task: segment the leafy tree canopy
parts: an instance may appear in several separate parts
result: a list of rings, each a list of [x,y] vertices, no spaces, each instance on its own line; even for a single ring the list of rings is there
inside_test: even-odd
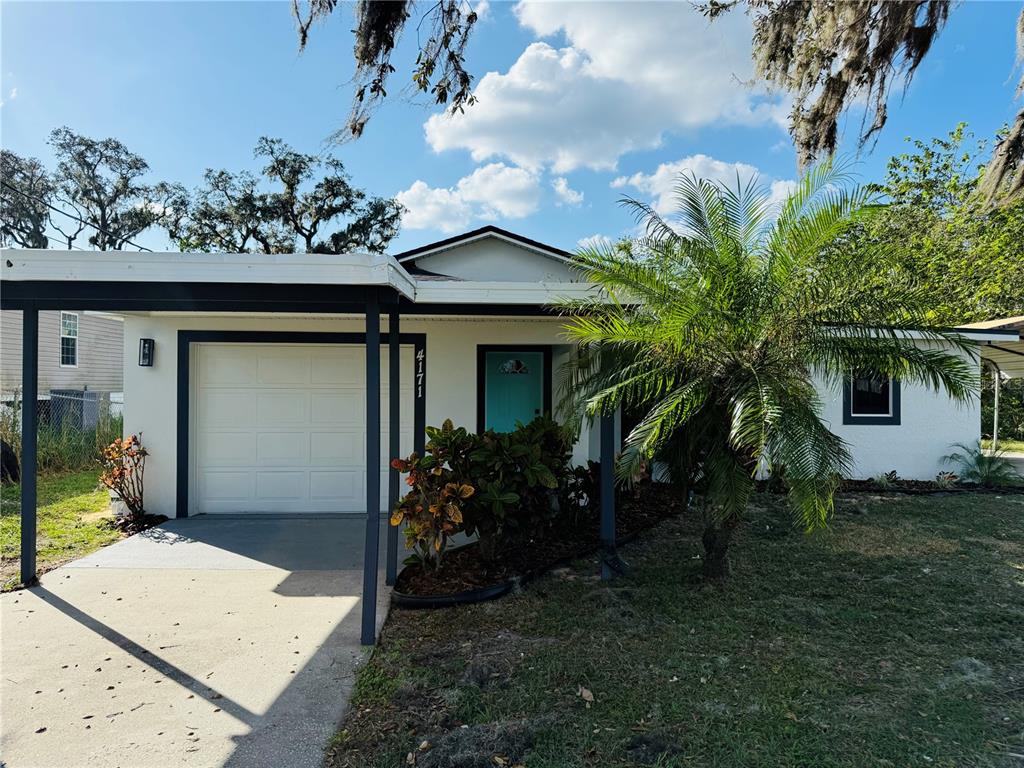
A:
[[[48,206],[53,196],[53,184],[43,165],[36,158],[24,158],[4,148],[0,153],[0,245],[13,245],[24,248],[47,248],[49,241],[46,232],[51,211]]]
[[[757,76],[794,97],[790,128],[801,169],[836,152],[839,120],[850,107],[865,100],[868,105],[860,133],[860,145],[868,143],[887,123],[889,98],[894,85],[908,85],[947,22],[954,6],[951,0],[859,0],[839,3],[832,0],[705,0],[696,6],[712,20],[740,6],[754,18],[753,57]],[[441,0],[426,5],[416,30],[429,29],[429,34],[418,35],[418,48],[409,88],[430,93],[438,103],[458,112],[473,104],[472,77],[466,66],[464,51],[478,17],[463,0]],[[392,56],[416,4],[413,0],[386,2],[359,0],[355,6],[356,21],[354,50],[356,89],[350,118],[338,137],[360,137],[375,108],[387,97],[387,81],[396,71]],[[1003,195],[1010,197],[1024,195],[1024,109],[996,146],[982,192],[990,202]],[[340,4],[335,0],[292,0],[294,15],[298,21],[300,48],[306,45],[313,24],[330,16]],[[1019,59],[1024,59],[1024,11],[1018,19],[1016,35]],[[1024,76],[1017,93],[1024,94]]]
[[[48,138],[59,162],[52,178],[54,199],[73,210],[76,218],[70,224],[53,219],[50,223],[66,238],[69,248],[84,228],[90,231],[88,242],[99,250],[122,249],[133,238],[159,220],[163,210],[158,200],[166,191],[165,185],[148,186],[141,181],[150,167],[142,157],[132,152],[121,142],[112,138],[95,140],[62,127],[54,130]]]
[[[475,102],[471,88],[472,77],[465,67],[464,51],[478,16],[461,0],[438,0],[431,4],[417,25],[419,49],[414,65],[411,83],[415,90],[431,94],[439,105],[449,104],[454,112]],[[387,96],[387,81],[395,71],[392,55],[415,5],[414,0],[359,0],[355,5],[356,24],[354,54],[356,65],[355,83],[356,87],[351,114],[344,128],[337,133],[338,138],[359,138],[373,112]],[[298,22],[300,49],[306,46],[312,24],[330,16],[338,5],[337,0],[292,0],[294,15]]]
[[[997,208],[987,206],[982,189],[987,171],[984,162],[990,151],[989,142],[976,140],[962,123],[945,137],[912,141],[912,151],[890,158],[884,182],[871,186],[884,204],[872,217],[855,222],[824,254],[823,259],[835,258],[837,250],[847,251],[853,259],[882,250],[889,260],[878,279],[897,279],[921,282],[933,292],[933,317],[948,325],[1024,314],[1024,198],[1014,198]]]
[[[699,7],[712,20],[739,5],[754,18],[753,56],[758,77],[794,96],[790,128],[801,168],[836,151],[839,118],[862,97],[869,103],[860,132],[861,146],[872,139],[887,123],[889,95],[895,84],[908,85],[947,22],[954,3],[949,0],[932,0],[832,2],[825,0],[708,0]],[[1024,190],[1024,110],[1020,111],[1012,127],[1003,134],[994,154],[982,190],[990,202],[1000,195],[1019,196]],[[1019,59],[1024,57],[1024,10],[1017,21],[1016,40]],[[1024,76],[1016,93],[1024,94]]]
[[[247,172],[232,173],[226,170],[206,170],[205,183],[190,195],[179,188],[167,207],[172,211],[163,221],[170,236],[182,250],[284,253],[299,251],[314,253],[341,253],[354,250],[382,252],[398,232],[402,211],[401,206],[392,199],[372,197],[352,185],[341,160],[296,152],[281,140],[264,137],[258,141],[254,155],[266,163],[262,171],[263,180],[274,187],[268,192],[261,187],[261,179]]]

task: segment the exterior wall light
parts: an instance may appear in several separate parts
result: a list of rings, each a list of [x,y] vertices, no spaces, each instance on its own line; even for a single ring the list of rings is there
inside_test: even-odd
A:
[[[141,367],[152,367],[154,364],[155,350],[155,341],[151,338],[140,338],[139,351],[139,356],[138,365]]]

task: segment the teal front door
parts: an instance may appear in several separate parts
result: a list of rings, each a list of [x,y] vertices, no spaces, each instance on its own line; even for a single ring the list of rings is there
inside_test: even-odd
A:
[[[543,414],[544,405],[545,369],[545,356],[543,352],[522,350],[500,351],[489,350],[484,355],[484,429],[493,429],[500,432],[514,431],[517,422],[525,424]]]

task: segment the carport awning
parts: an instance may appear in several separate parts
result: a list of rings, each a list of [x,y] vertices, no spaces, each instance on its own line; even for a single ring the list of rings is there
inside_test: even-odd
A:
[[[986,340],[981,347],[981,355],[983,359],[995,365],[1005,378],[1024,378],[1024,340],[1020,337],[1024,336],[1024,316],[1016,316],[966,325],[962,328],[974,331],[990,331],[1003,334],[1005,338]]]
[[[90,252],[85,256],[74,251],[2,249],[3,308],[19,310],[31,305],[38,309],[69,308],[99,308],[111,311],[151,310],[298,311],[338,311],[341,305],[361,306],[369,299],[416,301],[416,283],[392,257],[380,254],[354,253],[335,255],[307,254],[142,253],[119,251]]]
[[[1024,378],[1024,341],[1019,340],[996,343],[990,343],[982,348],[982,357],[995,365],[1005,378]]]

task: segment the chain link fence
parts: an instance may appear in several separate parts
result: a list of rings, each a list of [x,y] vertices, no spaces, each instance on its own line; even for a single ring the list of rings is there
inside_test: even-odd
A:
[[[122,394],[84,390],[51,390],[48,394],[41,397],[38,404],[37,466],[40,473],[77,470],[96,467],[104,448],[116,438],[123,435]],[[21,462],[21,437],[22,401],[18,393],[0,405],[0,440],[12,451],[19,469]],[[10,474],[5,466],[5,478]]]

